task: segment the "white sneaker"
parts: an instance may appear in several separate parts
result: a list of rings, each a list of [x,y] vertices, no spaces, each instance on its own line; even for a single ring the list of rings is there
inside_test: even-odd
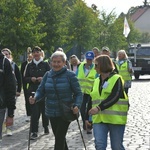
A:
[[[7,136],[12,136],[12,130],[7,128],[6,131]]]
[[[6,123],[3,123],[2,129],[2,133],[5,133],[6,131]]]
[[[27,116],[26,118],[26,122],[30,122],[30,116]]]

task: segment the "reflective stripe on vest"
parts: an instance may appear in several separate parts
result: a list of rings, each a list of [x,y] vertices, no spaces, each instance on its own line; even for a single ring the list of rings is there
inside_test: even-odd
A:
[[[113,105],[107,109],[104,110],[99,112],[98,114],[92,116],[93,123],[101,123],[99,122],[114,124],[126,124],[127,119],[128,103],[128,98],[124,91],[124,94],[125,98],[121,98]],[[115,84],[118,79],[119,78],[123,79],[122,78],[121,76],[116,74],[117,75],[114,75],[110,78],[109,78],[107,82],[108,86],[102,89],[101,96],[99,93],[99,87],[100,79],[98,78],[95,80],[93,90],[90,95],[91,95],[92,99],[92,107],[96,107],[97,106],[110,95],[113,88]]]
[[[85,77],[84,68],[84,64],[86,63],[81,63],[79,67],[78,68],[78,76],[77,76],[82,92],[82,93],[89,94],[90,94],[91,90],[92,90],[96,74],[96,69],[95,71],[94,66],[92,67],[88,75],[86,76]]]
[[[125,62],[121,65],[116,64],[117,68],[119,72],[119,75],[121,75],[124,81],[127,81],[132,79],[131,75],[128,71],[128,61]]]

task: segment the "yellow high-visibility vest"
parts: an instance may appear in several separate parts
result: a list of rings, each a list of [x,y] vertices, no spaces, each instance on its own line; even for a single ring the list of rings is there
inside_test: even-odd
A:
[[[119,74],[120,75],[121,75],[124,81],[127,81],[132,80],[131,74],[129,73],[128,68],[128,62],[127,61],[125,62],[121,65],[120,66],[117,64],[116,64]]]
[[[107,109],[103,110],[104,111],[99,111],[99,113],[95,115],[92,116],[93,123],[102,123],[118,124],[122,125],[126,124],[127,119],[128,105],[128,98],[124,91],[124,97],[126,98],[121,98],[112,106]],[[107,83],[105,87],[105,88],[102,89],[101,95],[100,96],[99,89],[100,80],[99,78],[95,79],[93,90],[90,94],[92,98],[92,107],[96,107],[97,106],[110,95],[116,82],[119,79],[117,78],[121,78],[122,82],[123,82],[121,75],[115,74],[106,81]]]
[[[96,70],[94,68],[94,64],[93,66],[89,72],[87,76],[85,76],[84,69],[84,64],[86,63],[81,63],[79,67],[78,68],[78,73],[77,77],[79,81],[80,86],[82,91],[82,93],[89,94],[90,94],[91,91],[93,87],[94,81],[96,74]]]

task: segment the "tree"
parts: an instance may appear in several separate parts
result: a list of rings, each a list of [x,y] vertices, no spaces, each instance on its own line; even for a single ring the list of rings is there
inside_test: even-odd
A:
[[[43,22],[45,25],[45,26],[42,30],[42,32],[46,32],[48,34],[42,39],[42,43],[44,43],[44,44],[43,48],[49,51],[49,52],[53,52],[56,48],[61,46],[65,43],[64,40],[65,40],[64,35],[65,37],[64,33],[66,32],[66,28],[64,24],[65,22],[65,16],[66,12],[65,3],[67,1],[63,0],[34,0],[36,5],[41,8],[41,11],[38,17],[38,20]]]
[[[75,53],[79,58],[80,60],[81,55],[81,51],[85,49],[88,50],[95,46],[96,40],[95,42],[95,37],[97,37],[97,35],[96,26],[98,25],[98,21],[99,21],[97,13],[94,12],[92,8],[87,7],[85,3],[81,0],[77,0],[75,4],[72,7],[69,13],[68,14],[68,20],[66,25],[68,28],[68,41],[67,46],[68,44],[69,48],[74,47],[76,47],[76,51]]]
[[[45,33],[41,33],[40,31],[44,24],[40,22],[37,22],[36,18],[40,10],[40,8],[36,7],[36,6],[33,1],[34,0],[2,0],[0,7],[1,11],[0,18],[0,31],[1,39],[0,44],[1,42],[1,47],[7,47],[14,51],[12,52],[17,54],[18,57],[18,53],[20,53],[29,46],[40,45],[42,45],[42,43],[40,43],[40,41],[45,35]]]

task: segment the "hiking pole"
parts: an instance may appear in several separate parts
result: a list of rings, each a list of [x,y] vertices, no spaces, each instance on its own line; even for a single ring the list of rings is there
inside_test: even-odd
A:
[[[28,144],[28,150],[30,150],[30,141],[31,129],[31,116],[30,119],[30,124],[29,131]],[[35,93],[36,92],[31,92],[31,96],[34,97]],[[32,116],[32,113],[31,114]]]
[[[76,114],[76,118],[79,129],[82,140],[85,150],[87,150],[83,136],[79,122],[77,115]]]

